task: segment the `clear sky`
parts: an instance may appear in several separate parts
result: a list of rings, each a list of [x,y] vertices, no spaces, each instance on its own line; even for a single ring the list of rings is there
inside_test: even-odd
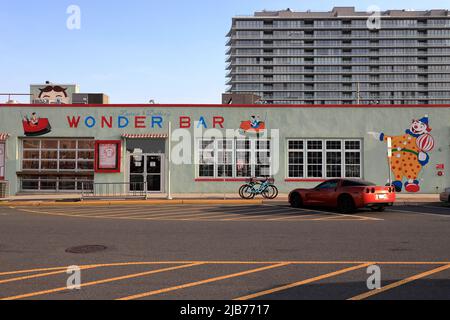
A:
[[[366,1],[242,0],[82,0],[41,0],[37,1],[23,0],[0,0],[0,92],[28,93],[30,83],[42,83],[47,80],[57,83],[79,83],[82,92],[103,92],[109,95],[112,103],[145,103],[152,99],[159,103],[220,103],[221,95],[225,89],[225,36],[231,26],[231,18],[236,15],[252,15],[254,11],[289,9],[297,11],[311,10],[328,11],[334,6],[355,6],[357,10],[365,11],[370,5],[378,5],[382,10],[393,9],[450,9],[450,0]],[[69,16],[66,11],[69,5],[78,5],[81,10],[81,30],[70,30],[65,26]]]

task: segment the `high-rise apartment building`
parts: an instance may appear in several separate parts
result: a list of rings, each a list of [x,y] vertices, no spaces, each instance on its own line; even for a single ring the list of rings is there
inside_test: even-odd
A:
[[[265,103],[283,104],[450,104],[450,10],[413,11],[405,10],[392,10],[376,13],[358,12],[352,7],[337,7],[329,12],[294,12],[290,10],[257,12],[252,16],[238,16],[233,18],[228,42],[227,63],[228,93],[249,93],[259,95]]]

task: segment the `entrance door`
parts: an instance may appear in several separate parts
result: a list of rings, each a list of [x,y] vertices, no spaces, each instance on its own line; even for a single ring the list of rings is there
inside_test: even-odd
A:
[[[130,183],[131,181],[130,191],[142,191],[148,193],[159,193],[163,192],[164,186],[164,155],[154,155],[144,154],[139,156],[131,155],[130,160]]]

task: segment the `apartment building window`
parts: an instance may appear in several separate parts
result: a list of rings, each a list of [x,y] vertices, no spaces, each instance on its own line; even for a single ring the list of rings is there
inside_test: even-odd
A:
[[[289,139],[287,143],[288,145],[288,178],[311,178],[316,179],[339,178],[343,177],[350,178],[362,178],[362,140],[332,139]]]
[[[271,157],[271,141],[266,139],[214,139],[210,140],[200,139],[198,142],[198,155],[197,176],[200,178],[236,178],[265,177],[270,176],[272,164]]]

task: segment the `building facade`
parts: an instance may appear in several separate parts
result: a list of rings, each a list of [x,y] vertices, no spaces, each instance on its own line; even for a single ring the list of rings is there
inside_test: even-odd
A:
[[[329,12],[294,12],[290,10],[257,12],[252,16],[233,17],[231,30],[228,34],[227,69],[228,93],[251,93],[260,96],[266,103],[285,104],[435,104],[450,103],[450,15],[448,10],[411,11],[392,10],[376,13],[357,12],[351,7],[338,7]]]
[[[450,166],[449,128],[450,105],[360,106],[264,105],[0,105],[0,179],[8,181],[11,195],[27,193],[80,192],[99,184],[119,185],[150,194],[165,194],[170,189],[175,194],[198,193],[236,193],[247,178],[273,176],[281,192],[286,193],[297,187],[312,187],[329,178],[343,177],[365,179],[383,185],[389,182],[389,171],[396,187],[403,192],[437,193],[449,185],[446,168]],[[387,151],[387,140],[390,136],[393,144],[393,157],[388,162]]]

